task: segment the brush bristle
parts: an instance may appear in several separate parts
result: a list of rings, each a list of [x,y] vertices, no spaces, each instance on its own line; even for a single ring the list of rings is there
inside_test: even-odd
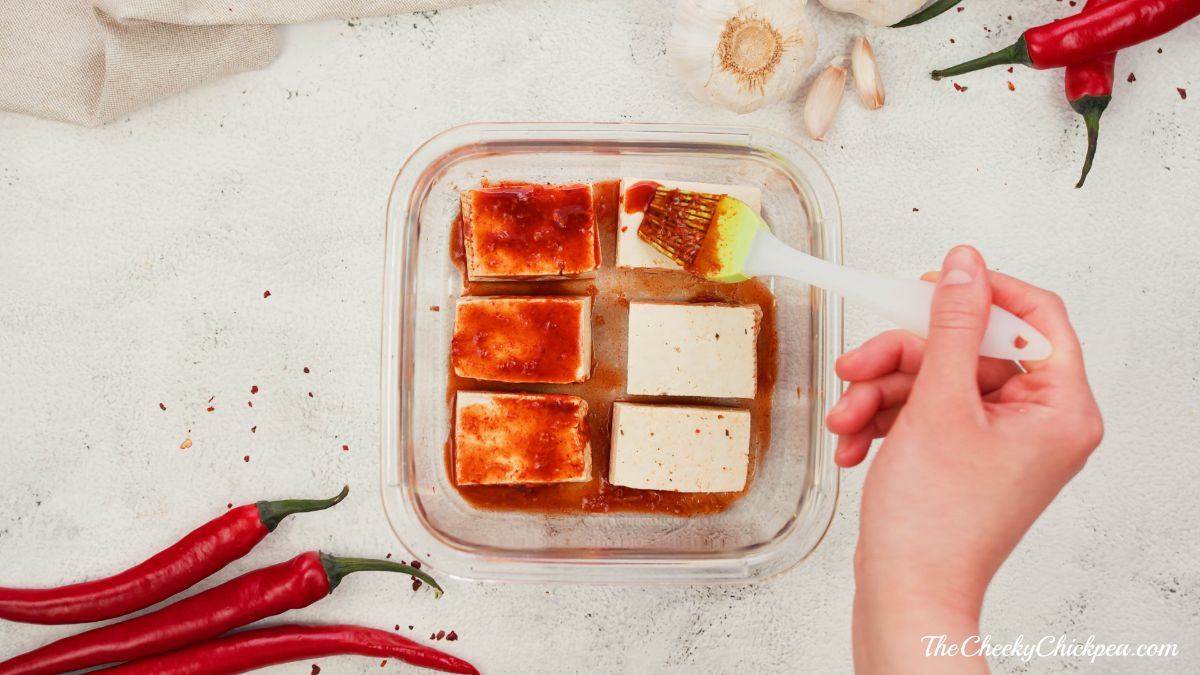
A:
[[[710,194],[669,189],[660,186],[656,190],[638,230],[639,238],[685,268],[694,261],[716,212],[721,196]]]

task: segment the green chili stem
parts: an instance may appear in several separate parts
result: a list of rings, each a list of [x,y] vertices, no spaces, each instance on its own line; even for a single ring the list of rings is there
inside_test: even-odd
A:
[[[1111,100],[1111,96],[1085,96],[1072,103],[1072,107],[1083,116],[1088,135],[1087,150],[1081,176],[1075,187],[1081,189],[1092,167],[1097,146],[1100,118]]]
[[[336,588],[343,578],[349,574],[362,571],[386,571],[402,573],[417,578],[428,584],[434,591],[436,597],[441,597],[443,591],[439,584],[429,575],[422,571],[409,565],[385,560],[358,558],[350,558],[336,557],[321,552],[320,557],[328,579],[330,591]]]
[[[934,80],[939,80],[945,77],[959,75],[997,65],[1017,64],[1028,65],[1032,64],[1024,37],[1023,36],[1013,44],[997,51],[960,64],[943,69],[934,71],[930,74]]]
[[[893,28],[898,28],[916,25],[927,21],[947,11],[960,3],[962,0],[937,0],[917,12],[891,26]]]
[[[347,496],[349,489],[347,484],[339,494],[332,498],[319,500],[293,500],[261,501],[256,503],[261,521],[268,531],[273,531],[283,519],[292,514],[323,510],[331,507],[339,503]]]

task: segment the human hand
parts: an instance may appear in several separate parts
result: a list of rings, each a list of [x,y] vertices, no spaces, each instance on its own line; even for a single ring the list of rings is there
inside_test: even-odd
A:
[[[924,657],[923,635],[950,634],[950,641],[978,633],[978,619],[985,589],[1002,562],[1064,485],[1080,470],[1104,433],[1101,418],[1086,378],[1080,346],[1058,296],[1002,274],[987,271],[977,250],[958,246],[947,255],[935,290],[928,341],[901,330],[884,333],[842,356],[835,365],[838,375],[851,384],[826,418],[828,428],[840,436],[835,461],[847,468],[863,461],[873,438],[886,436],[864,484],[856,559],[855,658],[859,672],[930,672],[939,665]],[[977,356],[992,301],[1022,318],[1049,338],[1055,350],[1049,359],[1022,365]],[[947,663],[942,667],[987,669],[982,659]]]

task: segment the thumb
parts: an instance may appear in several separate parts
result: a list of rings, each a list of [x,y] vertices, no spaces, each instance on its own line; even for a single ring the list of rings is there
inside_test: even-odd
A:
[[[987,325],[991,304],[991,291],[984,262],[977,250],[968,246],[958,246],[951,250],[944,259],[941,274],[933,295],[927,344],[917,380],[914,384],[914,394],[950,399],[979,401],[980,397],[977,382],[979,350]]]

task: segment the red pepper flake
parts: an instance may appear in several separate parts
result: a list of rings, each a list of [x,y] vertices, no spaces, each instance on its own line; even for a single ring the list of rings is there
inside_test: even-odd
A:
[[[919,208],[915,207],[913,207],[912,210],[913,213],[919,212]]]
[[[1162,54],[1163,53],[1163,49],[1162,48],[1158,48],[1157,51],[1158,54]]]
[[[312,664],[310,675],[319,675],[321,671],[320,666],[316,664]]]
[[[959,84],[955,82],[953,83],[952,84],[956,91],[961,92],[965,92],[969,89],[967,88],[969,87],[960,85]]]
[[[164,403],[160,402],[159,404],[160,410],[165,411],[167,410],[167,408]]]
[[[445,637],[446,633],[444,630],[439,630],[437,633],[437,640],[441,640]]]
[[[387,663],[387,660],[385,659],[380,662],[380,667],[386,667]]]
[[[394,629],[394,630],[398,631],[400,628],[399,624],[395,624]]]
[[[623,226],[621,229],[622,232],[627,232],[628,230],[628,226]]]
[[[953,38],[950,38],[949,41],[951,44],[955,44],[956,42],[957,41]]]
[[[310,373],[310,371],[309,367],[305,366],[303,369],[303,373],[308,374]]]
[[[391,553],[387,553],[385,557],[387,559],[391,559],[392,555]]]
[[[457,641],[459,636],[456,632],[452,630],[446,636],[446,641]]]
[[[244,462],[248,463],[250,461],[250,457],[249,455],[245,455],[243,458]]]
[[[254,395],[258,393],[259,389],[257,385],[252,385],[250,389],[250,394]]]
[[[1070,7],[1075,7],[1077,4],[1076,0],[1070,0],[1068,4],[1069,4]]]
[[[1013,67],[1010,66],[1007,70],[1008,73],[1013,73],[1014,71]]]
[[[256,433],[256,429],[257,429],[256,425],[251,427],[251,433]]]
[[[349,450],[349,448],[347,444],[343,444],[342,447],[342,451],[344,452],[348,452]]]
[[[436,638],[436,633],[431,633],[429,640],[435,640]]]
[[[412,567],[416,569],[421,569],[422,566],[419,560],[413,560],[410,565]]]
[[[961,6],[957,7],[957,12],[961,13],[962,12],[963,12],[965,8]]]
[[[210,403],[215,399],[215,395],[211,396],[210,397],[206,403]]]
[[[227,509],[231,509],[233,505],[232,504],[230,501],[228,504],[227,502]]]
[[[440,306],[436,305],[430,305],[430,310],[434,312],[440,312]]]
[[[189,438],[185,438],[183,442],[180,445],[180,449],[186,450],[192,447],[192,440]]]
[[[208,411],[206,412],[212,412],[216,409],[212,406],[208,406],[206,410]]]
[[[1132,83],[1136,81],[1135,73],[1131,72],[1130,72],[1127,78],[1127,83]]]
[[[1008,80],[1007,85],[1009,91],[1015,91],[1015,86],[1013,82]]]
[[[698,428],[694,430],[696,434],[700,434],[701,432],[699,428]]]
[[[271,292],[269,290],[265,290],[263,294],[263,298],[265,299],[270,297],[271,296]]]
[[[1186,100],[1187,96],[1187,91],[1183,88],[1177,87],[1177,91],[1179,95],[1182,100]]]
[[[417,592],[422,585],[422,581],[414,577],[412,580],[412,590]]]

